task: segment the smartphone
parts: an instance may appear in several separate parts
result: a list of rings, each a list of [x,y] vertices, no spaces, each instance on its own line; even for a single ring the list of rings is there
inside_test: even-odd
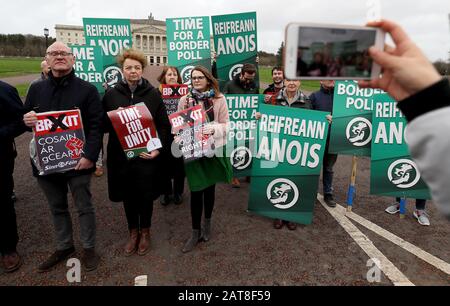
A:
[[[385,35],[384,31],[376,28],[357,26],[304,23],[291,23],[286,26],[284,58],[285,77],[289,79],[322,80],[330,79],[335,80],[364,80],[378,78],[380,74],[381,70],[380,66],[373,61],[367,51],[372,45],[381,50],[384,50]]]

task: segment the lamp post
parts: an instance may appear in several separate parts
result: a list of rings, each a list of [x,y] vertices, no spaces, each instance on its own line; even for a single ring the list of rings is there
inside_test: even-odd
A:
[[[49,30],[48,28],[44,28],[44,35],[46,39],[46,50],[48,47],[48,42]]]

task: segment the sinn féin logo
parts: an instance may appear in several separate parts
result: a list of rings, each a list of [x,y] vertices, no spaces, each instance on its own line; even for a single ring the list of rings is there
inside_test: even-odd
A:
[[[288,209],[295,205],[299,198],[299,191],[296,185],[289,179],[280,178],[274,180],[268,185],[267,190],[267,197],[270,202],[277,208],[282,209]]]
[[[247,168],[250,164],[252,160],[252,154],[250,150],[246,147],[239,147],[232,151],[230,158],[230,161],[233,167],[238,170],[243,170]]]
[[[181,72],[181,77],[184,84],[189,85],[190,85],[191,79],[191,72],[194,67],[195,66],[190,65],[183,68]]]
[[[394,162],[389,166],[387,174],[390,182],[399,188],[403,188],[403,189],[412,187],[417,184],[420,179],[420,174],[415,163],[408,159],[401,159]]]
[[[230,69],[229,74],[229,80],[233,80],[236,75],[240,74],[243,66],[243,64],[237,64],[235,65]]]
[[[123,78],[122,72],[121,71],[118,67],[114,66],[111,66],[104,70],[103,76],[105,81],[109,87],[113,87],[119,83]]]
[[[127,154],[128,159],[129,158],[133,158],[135,154],[133,151],[128,151]]]
[[[355,146],[360,147],[364,146],[371,141],[372,133],[372,125],[370,121],[366,119],[361,117],[357,117],[350,121],[346,128],[346,136],[349,142]]]

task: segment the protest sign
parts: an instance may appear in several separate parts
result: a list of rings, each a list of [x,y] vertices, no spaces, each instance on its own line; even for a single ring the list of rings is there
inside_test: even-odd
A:
[[[169,65],[177,67],[179,70],[184,84],[190,84],[190,77],[191,71],[195,66],[199,65],[203,66],[211,71],[210,31],[210,26],[209,17],[204,16],[202,17],[166,18],[167,38],[168,60]]]
[[[430,194],[427,186],[422,179],[416,164],[412,159],[404,136],[407,122],[400,111],[397,107],[397,102],[391,97],[387,93],[374,95],[374,109],[372,115],[373,130],[372,145],[371,166],[370,193],[380,195],[420,199],[430,199]]]
[[[107,114],[110,119],[116,133],[123,149],[128,159],[137,158],[141,152],[147,153],[162,147],[153,119],[150,112],[144,103],[139,103],[128,107],[108,112]]]
[[[80,110],[70,110],[66,111],[57,111],[41,113],[37,113],[37,123],[33,129],[34,133],[34,145],[31,147],[36,151],[31,154],[34,162],[39,171],[39,175],[47,175],[53,173],[61,173],[75,168],[84,153],[85,138],[84,133]]]
[[[220,88],[223,89],[226,83],[239,74],[244,63],[250,63],[256,65],[257,53],[257,25],[256,12],[211,16],[215,50],[217,58],[216,60],[217,70]],[[255,81],[259,89],[259,75],[257,72]]]
[[[313,209],[316,199],[318,184],[325,148],[329,125],[326,119],[328,113],[317,111],[260,104],[259,109],[262,115],[258,123],[258,135],[257,152],[253,161],[252,176],[249,203],[249,210],[264,216],[305,224],[310,224],[312,220]]]
[[[214,139],[211,135],[203,134],[203,128],[207,122],[207,116],[201,105],[199,105],[174,113],[168,117],[172,126],[172,131],[176,136],[177,141],[181,155],[183,156],[185,162],[190,162],[205,157],[211,157],[215,154]]]
[[[162,98],[168,115],[170,115],[176,112],[177,112],[178,106],[179,101],[181,97],[187,95],[189,91],[188,86],[184,84],[178,85],[180,84],[171,85],[165,84],[160,85],[160,89],[162,93]]]
[[[74,70],[76,76],[90,83],[96,87],[100,94],[104,94],[104,89],[102,85],[104,83],[103,74],[103,63],[102,52],[100,47],[77,46],[71,46],[72,52],[75,58]]]
[[[124,49],[128,49],[132,47],[132,33],[129,19],[117,19],[95,18],[83,18],[84,32],[86,41],[86,45],[91,47],[100,46],[103,54],[103,78],[109,87],[113,87],[122,80],[123,76],[116,60],[117,56],[121,54]]]

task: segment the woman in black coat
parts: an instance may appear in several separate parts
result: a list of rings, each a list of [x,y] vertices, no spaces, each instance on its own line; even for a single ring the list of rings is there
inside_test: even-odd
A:
[[[143,70],[147,63],[143,53],[131,49],[126,51],[120,56],[118,61],[122,68],[124,79],[112,89],[106,92],[103,101],[104,113],[126,107],[143,102],[147,106],[153,118],[163,148],[146,153],[142,153],[134,159],[128,161],[109,118],[105,118],[105,124],[109,137],[107,148],[108,188],[110,201],[123,203],[130,233],[130,238],[125,247],[125,253],[128,257],[137,251],[138,255],[145,255],[150,250],[150,232],[153,202],[161,193],[161,188],[158,183],[158,176],[163,170],[162,166],[163,154],[170,154],[170,136],[171,130],[164,104],[158,91],[146,79],[142,78]]]

